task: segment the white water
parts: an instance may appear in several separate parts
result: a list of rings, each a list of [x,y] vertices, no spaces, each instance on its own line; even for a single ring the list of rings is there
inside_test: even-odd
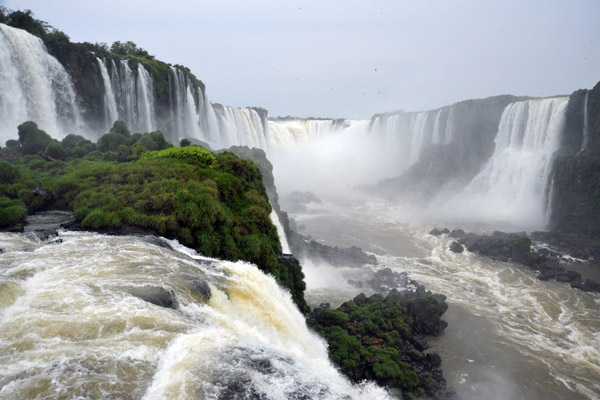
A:
[[[154,94],[153,79],[142,65],[139,63],[137,73],[137,80],[136,84],[137,92],[138,124],[138,130],[144,132],[148,132],[156,130],[155,116],[156,112],[154,105]]]
[[[292,254],[289,245],[284,229],[277,214],[273,208],[270,214],[271,221],[276,228],[280,241],[282,249],[282,253],[287,254]]]
[[[543,229],[547,222],[548,216],[545,197],[552,157],[559,146],[568,98],[551,98],[511,103],[503,112],[495,141],[495,151],[481,171],[462,192],[450,201],[445,201],[440,207],[457,218],[473,221],[475,220],[502,223],[511,222],[529,229]]]
[[[69,133],[77,133],[81,125],[80,113],[76,104],[75,94],[70,78],[65,70],[57,60],[48,54],[42,40],[22,30],[0,24],[0,145],[4,145],[5,140],[17,138],[17,126],[26,121],[30,120],[36,122],[38,126],[52,136],[60,138]]]
[[[167,243],[176,250],[165,249],[135,237],[114,237],[85,233],[61,233],[62,243],[43,243],[15,234],[0,233],[4,251],[0,256],[0,374],[0,399],[60,398],[129,399],[187,399],[248,398],[281,399],[389,399],[385,391],[373,385],[351,386],[329,362],[324,342],[307,329],[303,317],[293,304],[289,294],[277,286],[273,278],[265,275],[252,265],[207,259],[172,241]],[[162,288],[174,294],[178,305],[173,309],[159,307],[130,294],[131,290],[148,286]],[[193,283],[202,280],[209,284],[212,295],[208,302],[195,295]]]
[[[186,76],[182,71],[174,67],[171,67],[171,73],[169,80],[171,91],[171,108],[170,112],[171,120],[171,131],[168,136],[172,137],[175,144],[181,139],[186,137],[193,138],[201,138],[202,134],[199,123],[200,117],[196,103],[190,85]]]
[[[104,89],[105,90],[103,99],[104,103],[105,125],[104,127],[107,132],[119,117],[118,115],[117,106],[112,84],[104,61],[98,58],[97,57],[98,64],[100,68],[102,79],[103,79]]]
[[[584,151],[586,148],[588,144],[589,138],[589,131],[588,108],[588,98],[589,92],[586,92],[583,107],[583,136],[582,143],[580,151]]]
[[[254,147],[266,150],[268,145],[268,128],[265,122],[255,109],[224,106],[220,106],[216,111],[220,134],[220,140],[219,145],[222,147],[229,147],[235,145]]]

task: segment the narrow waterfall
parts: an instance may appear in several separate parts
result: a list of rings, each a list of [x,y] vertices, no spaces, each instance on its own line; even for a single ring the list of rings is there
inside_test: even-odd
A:
[[[588,109],[588,98],[589,92],[586,92],[583,105],[583,137],[580,152],[585,150],[588,144],[589,140],[589,132]]]
[[[290,248],[285,231],[275,210],[273,209],[270,215],[271,222],[275,225],[280,241],[283,254],[291,254]]]
[[[71,79],[61,64],[53,57],[48,54],[42,40],[22,30],[0,24],[0,89],[0,137],[0,145],[4,145],[5,140],[17,138],[17,126],[26,121],[30,120],[36,122],[39,127],[55,137],[62,137],[69,133],[77,133],[82,126],[80,113],[76,103],[76,98]]]
[[[352,385],[329,363],[326,346],[321,338],[307,328],[304,317],[295,306],[289,293],[278,286],[274,278],[266,275],[253,265],[242,262],[235,263],[205,258],[173,241],[155,238],[151,242],[139,237],[117,237],[88,233],[62,232],[59,243],[48,244],[23,235],[0,233],[4,251],[0,255],[0,314],[0,361],[4,367],[0,372],[0,399],[41,398],[113,398],[142,399],[292,398],[333,400],[350,399],[390,399],[388,393],[374,385]],[[153,293],[172,296],[172,308],[159,306],[152,302]]]
[[[137,130],[144,132],[148,132],[156,130],[156,110],[154,104],[154,87],[152,78],[141,63],[138,66],[136,87],[137,91],[137,101],[136,99],[138,113]]]
[[[526,227],[543,228],[547,222],[546,195],[552,157],[559,146],[568,97],[523,101],[510,104],[503,112],[498,129],[494,153],[482,170],[461,193],[449,203],[447,208],[455,213],[463,213],[465,218],[471,218],[487,220],[509,221]]]
[[[117,105],[113,89],[113,85],[110,78],[105,62],[99,58],[97,58],[98,64],[99,65],[104,86],[104,95],[103,99],[104,103],[105,125],[106,132],[110,128],[119,117],[118,114]]]

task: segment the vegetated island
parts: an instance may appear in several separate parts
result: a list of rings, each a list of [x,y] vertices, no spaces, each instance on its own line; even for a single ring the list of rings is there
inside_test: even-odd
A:
[[[5,147],[0,148],[0,229],[21,232],[27,216],[44,210],[61,210],[73,212],[77,228],[112,234],[148,233],[173,238],[207,256],[230,260],[244,260],[256,264],[262,271],[272,274],[281,285],[289,290],[298,308],[307,315],[311,312],[304,298],[305,285],[301,265],[294,257],[282,255],[276,229],[270,220],[271,207],[261,172],[255,164],[228,151],[214,153],[185,139],[180,144],[185,147],[173,147],[159,131],[131,134],[123,121],[116,121],[111,130],[94,143],[82,136],[70,134],[60,141],[52,138],[31,121],[18,126],[18,139],[8,140]],[[423,395],[448,398],[452,395],[442,375],[439,355],[422,353],[428,348],[424,335],[440,335],[446,325],[440,318],[447,308],[444,297],[434,295],[419,287],[415,292],[392,291],[387,297],[360,295],[336,310],[320,307],[310,314],[309,324],[327,340],[331,359],[353,382],[370,379],[412,398]]]

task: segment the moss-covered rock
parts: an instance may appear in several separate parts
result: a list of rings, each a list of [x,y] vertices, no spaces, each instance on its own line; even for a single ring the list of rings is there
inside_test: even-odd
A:
[[[400,292],[393,290],[387,297],[377,294],[370,297],[361,294],[334,310],[325,305],[316,309],[309,315],[308,323],[327,340],[331,359],[345,375],[356,382],[367,379],[392,388],[400,389],[404,397],[413,398],[425,395],[434,396],[448,392],[440,367],[440,356],[422,354],[423,339],[419,335],[440,335],[446,325],[440,323],[440,318],[447,308],[444,298],[432,295],[420,288],[419,293]]]

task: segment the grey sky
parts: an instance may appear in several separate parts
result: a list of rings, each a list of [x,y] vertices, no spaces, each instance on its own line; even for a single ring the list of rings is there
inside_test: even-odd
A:
[[[367,118],[375,113],[399,109],[410,111],[434,108],[462,100],[508,93],[519,95],[544,96],[570,93],[579,88],[590,88],[600,81],[600,0],[518,0],[484,1],[480,0],[310,1],[216,0],[212,1],[156,0],[133,1],[121,0],[82,1],[68,0],[0,0],[1,4],[13,9],[32,9],[37,17],[64,31],[75,41],[107,42],[131,40],[165,62],[187,65],[205,84],[211,101],[236,106],[263,106],[272,115]]]

